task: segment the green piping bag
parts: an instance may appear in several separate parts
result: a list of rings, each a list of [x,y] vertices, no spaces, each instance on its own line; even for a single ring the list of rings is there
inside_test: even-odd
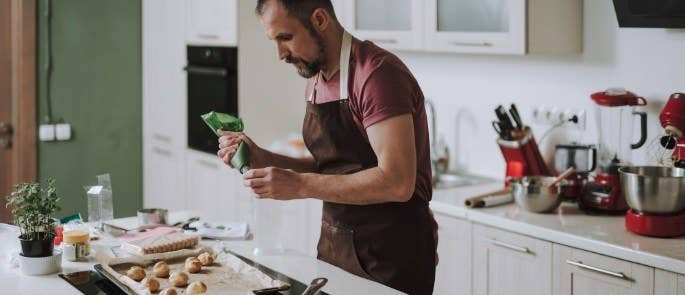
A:
[[[243,121],[239,118],[226,114],[212,111],[201,116],[203,120],[212,130],[219,137],[217,130],[231,131],[236,132],[242,132],[244,128]],[[249,147],[243,142],[241,142],[236,152],[230,161],[230,164],[242,174],[250,170],[249,157]]]

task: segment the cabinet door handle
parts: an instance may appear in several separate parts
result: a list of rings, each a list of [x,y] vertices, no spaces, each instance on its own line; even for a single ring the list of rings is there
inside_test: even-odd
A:
[[[171,143],[171,137],[163,135],[156,133],[154,135],[153,133],[153,138],[159,141],[165,142],[167,143]]]
[[[206,39],[218,39],[219,37],[219,35],[215,34],[199,34],[197,35],[199,38]]]
[[[168,150],[159,148],[157,147],[155,147],[152,149],[154,153],[165,156],[171,156],[172,153]]]
[[[397,44],[398,42],[398,40],[396,39],[369,39],[369,41],[371,41],[375,43],[390,44]]]
[[[454,41],[449,43],[455,46],[464,46],[483,47],[489,47],[493,46],[493,44],[489,42],[472,42],[458,41]]]
[[[529,248],[517,246],[506,243],[496,240],[491,240],[491,243],[496,246],[519,252],[526,254],[533,254],[530,250]]]
[[[216,169],[218,168],[218,165],[216,163],[204,160],[199,160],[198,162],[204,166],[210,167]]]
[[[580,268],[592,271],[610,276],[625,280],[631,282],[635,281],[634,280],[623,273],[621,272],[615,272],[596,267],[585,264],[580,261],[576,261],[566,260],[566,263]]]

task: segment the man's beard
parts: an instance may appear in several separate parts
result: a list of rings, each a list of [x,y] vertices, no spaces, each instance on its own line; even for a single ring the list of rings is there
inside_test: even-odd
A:
[[[285,58],[285,63],[295,64],[299,64],[303,67],[296,67],[297,71],[299,75],[305,78],[309,78],[313,77],[319,73],[325,63],[325,58],[323,40],[321,36],[314,32],[311,33],[314,38],[318,49],[318,53],[316,59],[311,62],[308,62],[302,59],[296,58],[289,56]]]

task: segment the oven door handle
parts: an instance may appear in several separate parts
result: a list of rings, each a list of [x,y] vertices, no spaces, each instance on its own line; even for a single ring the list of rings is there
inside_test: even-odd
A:
[[[192,74],[206,75],[213,76],[217,76],[226,77],[228,73],[227,69],[223,68],[208,67],[196,66],[188,66],[184,67],[184,69],[187,73]]]

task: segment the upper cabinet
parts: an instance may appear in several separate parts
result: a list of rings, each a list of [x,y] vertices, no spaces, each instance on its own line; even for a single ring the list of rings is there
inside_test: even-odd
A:
[[[358,38],[371,41],[387,49],[402,49],[417,50],[422,48],[422,29],[423,25],[422,18],[422,0],[340,0],[336,5],[339,16],[343,19],[343,23],[350,32]]]
[[[436,51],[465,52],[526,54],[526,0],[428,0],[426,4],[425,22],[426,42],[426,49]]]
[[[238,9],[237,4],[237,0],[186,0],[186,31],[185,29],[186,43],[194,45],[237,46]]]
[[[558,55],[578,54],[582,52],[582,1],[578,0],[427,0],[423,1],[411,0],[356,0],[352,1],[338,0],[335,5],[343,24],[358,38],[372,41],[387,49],[438,52],[523,55],[527,54]]]

